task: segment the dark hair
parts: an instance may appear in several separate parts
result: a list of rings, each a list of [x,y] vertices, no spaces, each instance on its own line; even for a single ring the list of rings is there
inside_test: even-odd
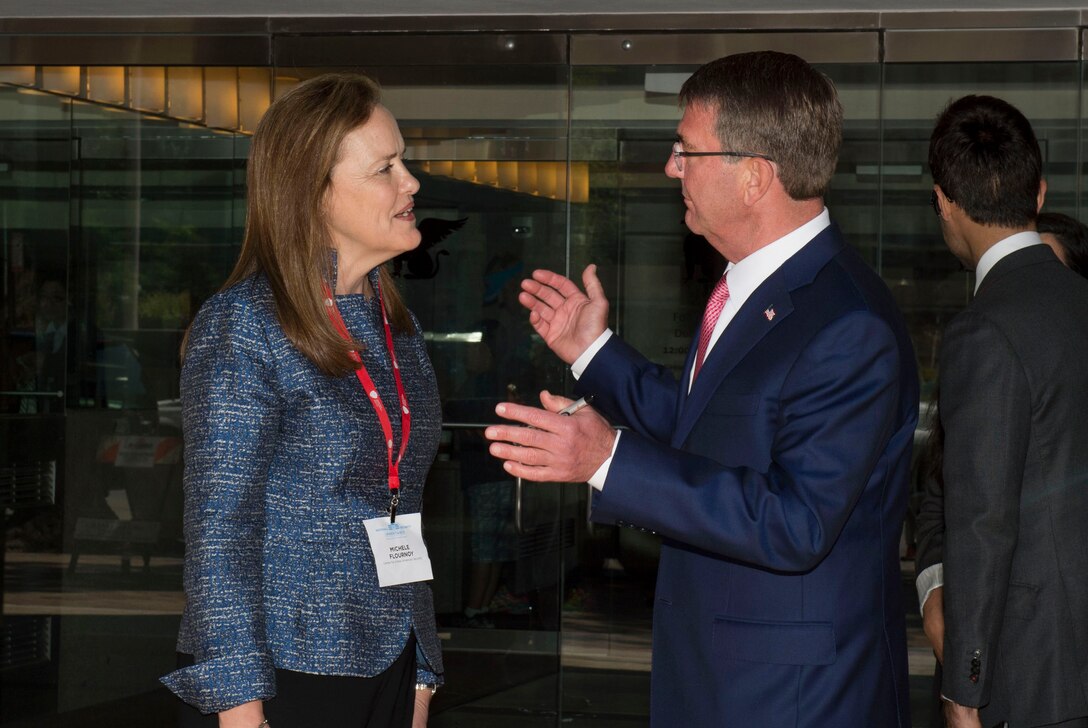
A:
[[[262,117],[254,134],[247,169],[247,213],[245,234],[239,258],[224,288],[230,287],[258,271],[267,277],[273,293],[278,320],[289,340],[325,373],[341,376],[358,368],[348,351],[362,347],[358,342],[345,342],[336,332],[326,314],[322,281],[331,279],[331,241],[323,211],[325,197],[344,137],[367,121],[380,102],[380,88],[372,79],[358,73],[329,73],[305,81],[276,99]],[[387,269],[380,268],[381,293],[393,328],[410,332],[414,325]]]
[[[990,96],[968,95],[950,103],[939,116],[930,139],[928,160],[934,183],[977,224],[1012,228],[1028,226],[1036,219],[1042,172],[1041,152],[1031,125],[1021,112],[1004,100]]]
[[[1088,226],[1076,219],[1060,213],[1045,212],[1039,214],[1036,220],[1036,228],[1038,232],[1054,235],[1064,251],[1064,262],[1072,270],[1082,276],[1088,277]]]
[[[703,65],[683,84],[679,97],[680,105],[707,104],[716,112],[717,136],[724,149],[764,154],[776,161],[781,182],[792,199],[799,200],[823,197],[827,192],[836,167],[842,136],[843,110],[832,81],[796,55],[770,51],[758,51],[727,56]]]

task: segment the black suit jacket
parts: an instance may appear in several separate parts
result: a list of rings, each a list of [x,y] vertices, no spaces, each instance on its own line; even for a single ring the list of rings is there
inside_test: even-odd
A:
[[[925,450],[918,465],[924,488],[924,493],[915,522],[915,535],[916,549],[915,558],[916,574],[920,574],[926,569],[943,561],[944,537],[944,509],[943,486],[939,479],[933,477],[926,472],[930,467],[930,443],[925,443]],[[919,423],[934,427],[938,426],[936,419],[937,415],[932,415],[930,423]]]
[[[924,494],[915,521],[915,531],[916,551],[915,558],[916,574],[920,575],[927,568],[943,561],[944,532],[944,507],[943,486],[941,480],[929,474],[929,469],[936,466],[930,459],[939,454],[933,451],[931,443],[926,442],[918,466],[924,487]],[[944,728],[943,707],[940,697],[940,690],[943,676],[941,663],[935,665],[929,723],[930,728]],[[939,408],[934,410],[927,425],[932,428],[939,427]]]
[[[942,347],[940,409],[945,432],[944,465],[944,561],[946,631],[942,693],[961,704],[981,707],[983,726],[1006,720],[1017,726],[1038,726],[1088,715],[1088,509],[1088,282],[1062,265],[1046,245],[1035,245],[1010,254],[998,262],[984,280],[973,302],[949,324]]]

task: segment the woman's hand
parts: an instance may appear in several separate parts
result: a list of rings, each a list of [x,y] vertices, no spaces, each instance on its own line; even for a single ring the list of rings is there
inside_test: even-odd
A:
[[[429,714],[429,707],[432,697],[432,693],[430,689],[417,689],[415,692],[414,711],[413,713],[412,728],[426,728]]]
[[[258,700],[245,703],[219,713],[219,728],[259,728],[264,720],[263,702]]]

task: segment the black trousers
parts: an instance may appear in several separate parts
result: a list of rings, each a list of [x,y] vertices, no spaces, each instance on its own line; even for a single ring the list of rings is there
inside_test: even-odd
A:
[[[416,639],[412,633],[402,653],[390,667],[375,677],[326,676],[275,669],[277,697],[264,702],[264,713],[271,728],[411,728],[414,706],[416,678]],[[218,728],[218,714],[204,715],[191,706],[180,702],[178,728]],[[192,655],[178,653],[178,668],[194,664]]]

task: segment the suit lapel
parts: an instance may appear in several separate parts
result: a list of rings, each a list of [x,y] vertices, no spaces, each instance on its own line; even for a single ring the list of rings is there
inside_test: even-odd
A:
[[[683,403],[673,441],[674,446],[683,442],[702,413],[711,396],[723,380],[750,351],[761,340],[792,313],[793,307],[791,296],[784,286],[780,275],[776,272],[752,294],[730,322],[708,355],[687,397]],[[690,373],[690,365],[685,371]]]
[[[672,445],[677,448],[684,441],[703,412],[711,397],[728,375],[760,341],[783,322],[794,310],[791,292],[801,286],[810,283],[819,271],[844,245],[837,227],[833,224],[819,234],[766,279],[745,302],[726,328],[708,355],[689,393],[679,398],[681,403]],[[691,346],[680,390],[686,392],[696,346]]]
[[[688,384],[691,379],[691,373],[697,353],[701,322],[700,318],[700,322],[692,336],[692,343],[688,348],[688,352],[679,385],[679,389],[680,395],[677,399],[677,403],[676,412],[674,416],[674,421],[680,422],[687,399],[690,396]]]

